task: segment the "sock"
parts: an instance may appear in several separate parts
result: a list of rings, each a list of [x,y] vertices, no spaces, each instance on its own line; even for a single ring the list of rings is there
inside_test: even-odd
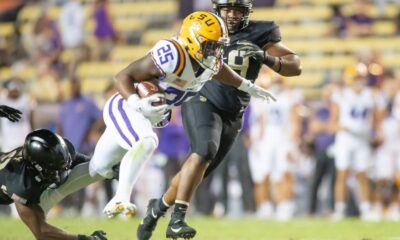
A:
[[[369,212],[370,210],[370,202],[366,201],[362,201],[360,205],[360,209],[362,214],[365,214]]]
[[[345,206],[346,207],[344,202],[336,202],[335,205],[335,212],[337,213],[344,214],[345,210]]]
[[[118,185],[114,199],[117,199],[121,201],[125,201],[129,202],[134,185],[139,177],[142,170],[146,161],[151,157],[152,153],[156,146],[155,142],[151,138],[146,138],[136,143],[136,145],[126,153],[121,161],[120,169],[119,174],[119,180]]]
[[[184,201],[176,200],[175,202],[175,206],[173,214],[172,212],[171,221],[173,222],[180,221],[184,221],[187,210],[189,206],[189,203]]]
[[[166,212],[171,206],[166,203],[164,199],[164,195],[162,198],[160,198],[158,202],[159,202],[159,206],[158,204],[160,210],[163,212]]]

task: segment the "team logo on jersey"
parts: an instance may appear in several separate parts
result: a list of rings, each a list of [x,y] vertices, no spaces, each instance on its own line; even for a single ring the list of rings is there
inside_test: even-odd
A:
[[[173,84],[178,86],[179,87],[184,88],[188,83],[188,81],[180,79],[180,78],[175,79],[177,80],[172,81]]]
[[[201,95],[200,94],[199,100],[202,102],[206,102],[207,100],[207,98]]]

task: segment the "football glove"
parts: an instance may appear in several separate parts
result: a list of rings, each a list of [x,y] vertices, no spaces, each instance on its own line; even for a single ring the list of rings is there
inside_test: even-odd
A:
[[[18,110],[4,105],[0,105],[0,117],[4,117],[8,119],[13,122],[16,122],[20,120],[21,119],[21,115],[22,113]]]
[[[96,230],[98,231],[94,231],[90,236],[82,235],[78,235],[78,240],[107,240],[107,238],[105,236],[106,234],[107,233],[101,230]]]
[[[246,79],[243,78],[242,81],[241,85],[237,88],[240,90],[246,92],[250,95],[254,97],[261,98],[269,102],[274,101],[276,101],[276,99],[273,94],[262,88],[254,84],[250,81]]]
[[[272,67],[275,63],[275,57],[269,55],[257,45],[252,43],[248,41],[238,41],[237,43],[238,47],[237,51],[245,51],[244,55],[241,56],[245,57],[249,57],[253,58],[258,62],[263,63],[270,67]]]
[[[161,94],[155,94],[145,98],[140,98],[135,94],[129,97],[127,101],[129,106],[136,111],[140,112],[141,113],[148,119],[149,119],[152,124],[155,124],[163,120],[164,114],[167,110],[169,106],[165,104],[158,106],[153,106],[152,103],[160,101],[160,98],[165,97]]]

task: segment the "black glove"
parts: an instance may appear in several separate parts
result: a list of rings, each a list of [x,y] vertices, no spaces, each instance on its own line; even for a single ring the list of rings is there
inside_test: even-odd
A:
[[[21,115],[22,113],[18,110],[4,105],[0,105],[0,117],[5,117],[10,120],[10,121],[15,122],[19,121],[21,119]]]
[[[107,238],[105,236],[106,234],[107,233],[101,230],[96,230],[98,231],[94,231],[90,236],[82,235],[78,235],[78,240],[107,240]]]
[[[275,63],[275,57],[269,55],[257,45],[252,43],[253,42],[245,41],[238,41],[237,43],[238,47],[237,51],[245,51],[244,55],[241,56],[246,57],[250,57],[254,58],[257,62],[263,63],[270,67],[272,67]]]

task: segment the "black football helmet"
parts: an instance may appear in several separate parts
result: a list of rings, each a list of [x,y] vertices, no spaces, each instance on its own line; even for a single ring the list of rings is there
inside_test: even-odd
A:
[[[56,187],[66,181],[69,174],[69,171],[72,164],[72,154],[74,154],[72,145],[67,143],[62,137],[46,129],[40,129],[34,131],[27,135],[23,148],[23,156],[39,174],[40,179],[44,184],[48,184],[50,186]]]
[[[237,21],[234,19],[225,19],[221,16],[220,12],[221,8],[226,7],[233,7],[242,8],[243,14],[243,15],[242,19],[239,19],[233,31],[229,29],[230,33],[233,33],[247,26],[249,22],[249,16],[252,11],[252,0],[213,0],[213,7],[214,11],[217,15],[221,17],[227,22],[232,21]]]

